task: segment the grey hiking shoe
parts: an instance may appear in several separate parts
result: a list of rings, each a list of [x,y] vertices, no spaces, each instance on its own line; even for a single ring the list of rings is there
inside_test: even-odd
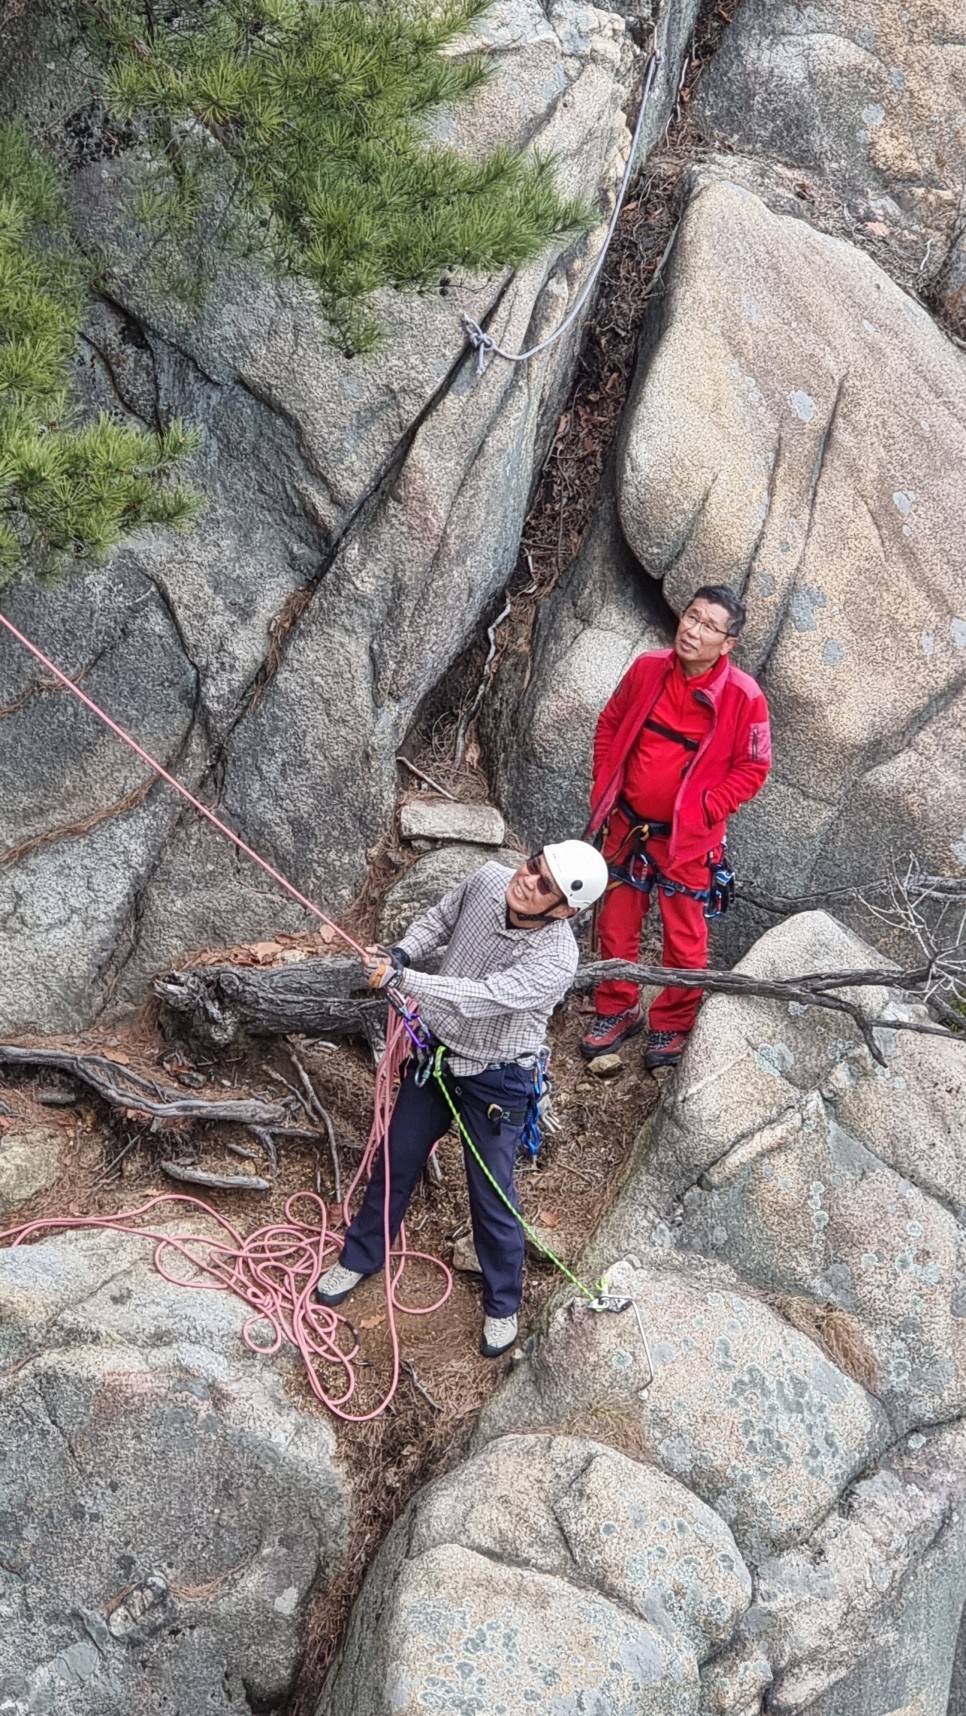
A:
[[[503,1318],[485,1316],[480,1351],[482,1355],[488,1358],[495,1358],[510,1348],[517,1339],[518,1329],[518,1318],[516,1314]]]
[[[329,1308],[334,1308],[344,1301],[359,1284],[364,1277],[361,1273],[353,1271],[336,1262],[322,1275],[315,1288],[315,1296],[319,1303]]]

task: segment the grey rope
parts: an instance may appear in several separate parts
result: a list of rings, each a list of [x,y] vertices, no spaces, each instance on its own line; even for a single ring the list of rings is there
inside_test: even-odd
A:
[[[460,315],[470,345],[476,352],[476,371],[479,376],[486,371],[488,356],[492,354],[514,363],[525,362],[552,346],[567,330],[586,304],[605,261],[630,184],[645,115],[657,70],[663,59],[662,51],[655,46],[650,56],[640,108],[620,189],[601,251],[577,301],[560,326],[547,339],[521,353],[512,353],[505,350],[466,313]]]

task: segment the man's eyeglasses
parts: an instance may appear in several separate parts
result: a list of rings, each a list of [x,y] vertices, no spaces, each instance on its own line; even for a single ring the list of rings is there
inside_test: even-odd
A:
[[[709,636],[720,636],[726,638],[732,635],[730,630],[719,628],[704,618],[700,612],[693,610],[688,610],[682,615],[680,623],[681,625]]]
[[[562,904],[562,897],[553,881],[547,877],[542,868],[540,852],[530,855],[526,861],[525,867],[529,875],[537,881],[537,892],[541,895],[549,898],[555,895]]]

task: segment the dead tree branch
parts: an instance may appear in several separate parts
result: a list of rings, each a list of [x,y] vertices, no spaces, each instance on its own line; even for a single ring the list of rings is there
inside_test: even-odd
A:
[[[287,1044],[288,1054],[298,1074],[306,1095],[306,1104],[310,1117],[314,1117],[322,1122],[328,1137],[334,1176],[334,1193],[336,1204],[342,1204],[340,1163],[333,1125],[328,1112],[322,1104],[306,1069],[292,1045]]]
[[[771,894],[752,885],[739,881],[736,886],[736,898],[742,902],[773,915],[784,916],[848,901],[868,903],[868,896],[886,892],[895,886],[895,875],[886,875],[860,883],[812,893],[792,896]],[[915,870],[907,880],[915,888],[936,897],[945,897],[966,902],[966,878],[932,876]]]
[[[177,971],[155,980],[154,992],[171,1011],[187,1017],[194,1032],[221,1046],[233,1042],[241,1032],[257,1036],[356,1036],[374,1045],[385,1030],[386,1003],[369,994],[353,994],[363,984],[359,962],[353,959],[320,958],[276,968],[221,965]]]
[[[706,992],[771,999],[843,1013],[851,1017],[872,1055],[881,1066],[887,1063],[875,1035],[876,1023],[853,999],[832,992],[839,989],[878,986],[899,990],[922,1001],[921,988],[927,981],[932,965],[906,971],[884,968],[800,975],[786,979],[766,979],[732,971],[641,965],[619,960],[605,960],[582,966],[575,977],[574,989],[584,990],[605,981],[618,979],[651,985],[699,988]],[[939,1036],[966,1045],[966,1040],[943,1026],[923,1020],[907,1021],[892,1018],[882,1021],[883,1027]]]

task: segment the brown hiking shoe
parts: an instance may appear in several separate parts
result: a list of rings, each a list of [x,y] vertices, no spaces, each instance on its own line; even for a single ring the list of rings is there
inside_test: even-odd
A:
[[[615,1015],[605,1016],[597,1015],[581,1040],[579,1045],[582,1056],[589,1060],[599,1055],[615,1052],[623,1042],[638,1034],[644,1028],[645,1020],[639,1004]]]

